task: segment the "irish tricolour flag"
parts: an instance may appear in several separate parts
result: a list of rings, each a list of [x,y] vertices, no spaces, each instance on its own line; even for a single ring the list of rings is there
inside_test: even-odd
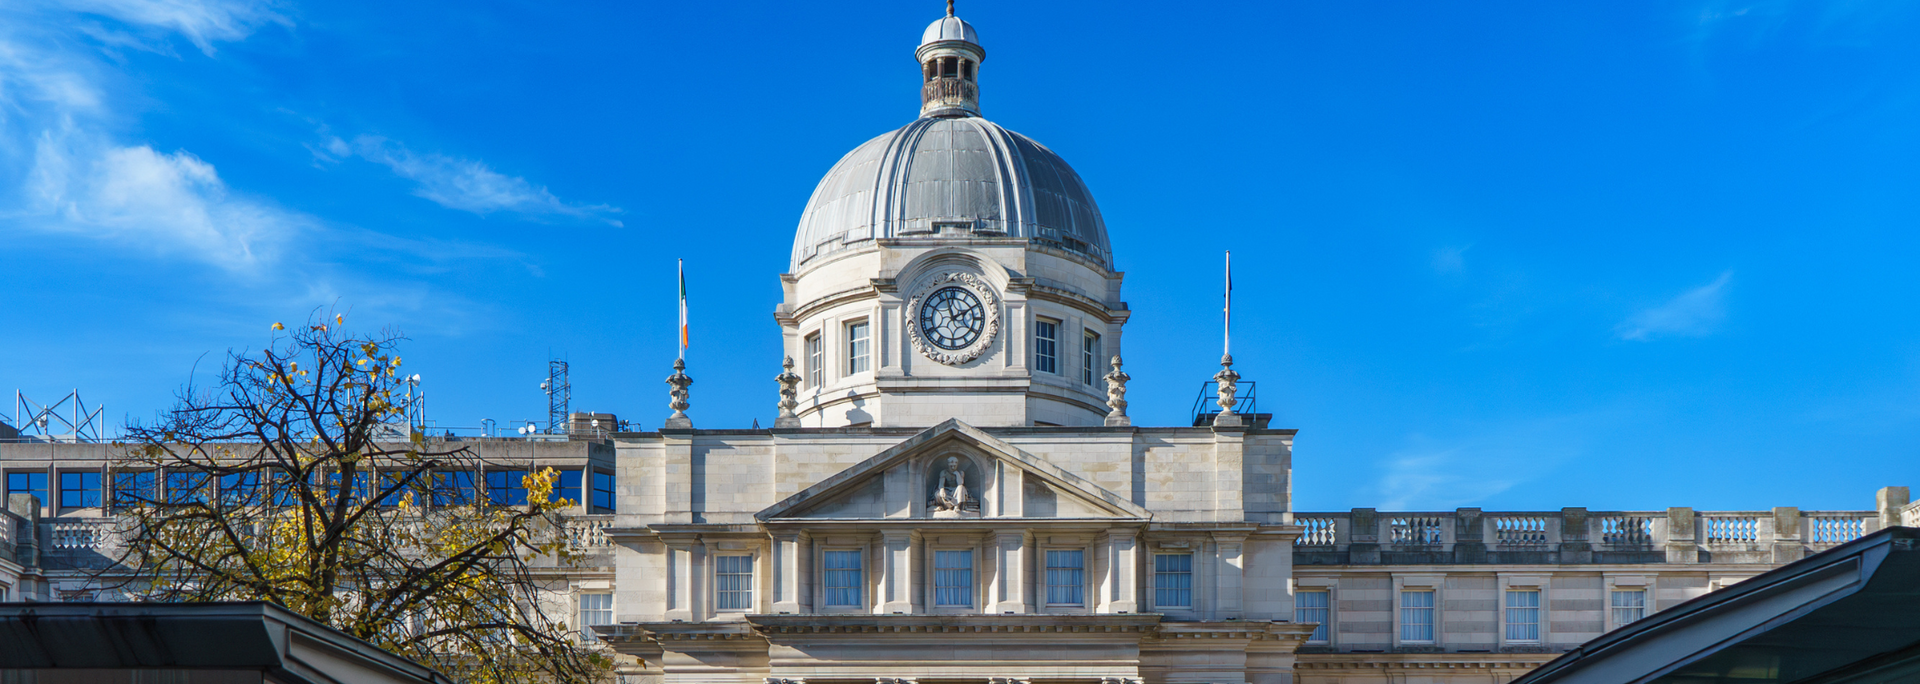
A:
[[[687,292],[684,271],[684,260],[677,260],[679,264],[678,310],[679,314],[679,356],[683,361],[688,343]]]

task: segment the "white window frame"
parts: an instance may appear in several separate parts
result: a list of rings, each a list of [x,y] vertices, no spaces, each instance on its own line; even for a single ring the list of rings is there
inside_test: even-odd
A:
[[[1090,329],[1084,329],[1082,338],[1083,384],[1089,386],[1094,386],[1103,376],[1099,371],[1102,355],[1102,339],[1100,334]]]
[[[1327,588],[1297,588],[1294,593],[1294,622],[1303,624],[1310,622],[1301,612],[1300,599],[1306,595],[1315,595],[1323,597],[1324,605],[1314,608],[1324,612],[1318,618],[1316,631],[1308,636],[1304,643],[1315,644],[1326,644],[1331,642],[1333,605],[1332,600],[1332,591]],[[1313,638],[1317,634],[1321,638]]]
[[[1323,592],[1327,595],[1327,610],[1326,621],[1323,626],[1326,640],[1302,642],[1312,645],[1321,646],[1335,645],[1339,640],[1339,626],[1340,619],[1338,607],[1339,591],[1337,579],[1328,577],[1301,577],[1292,581],[1294,592],[1304,591]],[[1294,623],[1304,622],[1299,618],[1297,598],[1295,599],[1295,608]]]
[[[1502,594],[1502,633],[1504,642],[1514,644],[1537,644],[1544,643],[1543,606],[1544,591],[1537,587],[1516,587],[1508,587]],[[1516,628],[1531,625],[1533,633],[1531,637],[1515,635]],[[1531,621],[1520,621],[1516,619],[1527,615],[1526,611],[1531,611]],[[1531,606],[1515,604],[1528,602],[1530,596]]]
[[[1155,549],[1152,555],[1152,605],[1156,609],[1168,608],[1185,611],[1193,610],[1195,563],[1196,557],[1191,549],[1173,548]],[[1160,603],[1160,577],[1164,574],[1186,574],[1189,583],[1186,588],[1187,600],[1185,604]],[[1188,571],[1184,573],[1161,573],[1159,561],[1160,556],[1185,556],[1188,560]]]
[[[850,376],[871,372],[873,368],[873,327],[867,318],[846,321],[842,326],[845,336],[845,354],[846,371],[844,375]],[[855,333],[856,329],[860,330],[860,335],[856,337]]]
[[[712,560],[712,605],[715,613],[740,613],[753,612],[756,606],[758,573],[757,568],[758,555],[750,551],[716,551],[709,556]],[[736,575],[740,573],[722,573],[721,560],[728,558],[745,558],[746,568],[745,606],[735,608],[729,607],[721,608],[721,597],[723,593],[721,578],[723,574]]]
[[[579,591],[574,602],[576,610],[576,629],[583,642],[591,643],[600,641],[598,637],[590,632],[587,628],[593,626],[614,624],[614,594],[610,591]],[[604,612],[606,622],[589,622],[589,610],[585,604],[588,597],[605,597],[605,609],[594,608],[592,612]]]
[[[1444,575],[1403,575],[1395,574],[1392,584],[1391,607],[1392,631],[1392,645],[1436,646],[1443,643],[1440,605],[1444,605]],[[1404,605],[1406,592],[1431,592],[1432,598],[1430,640],[1402,639],[1406,614]]]
[[[817,603],[823,613],[858,613],[866,610],[871,600],[869,588],[871,582],[870,563],[872,554],[866,546],[830,546],[821,548],[816,561],[816,575],[820,594]],[[856,554],[859,561],[857,584],[853,588],[856,593],[856,604],[830,604],[833,588],[828,585],[826,562],[829,553],[851,552]]]
[[[1513,575],[1501,574],[1496,582],[1498,594],[1496,615],[1497,643],[1502,646],[1510,644],[1532,646],[1550,643],[1550,627],[1549,603],[1551,595],[1550,586],[1550,577],[1545,575]],[[1537,638],[1529,640],[1508,639],[1509,598],[1508,594],[1513,591],[1536,591],[1538,596],[1537,625]]]
[[[976,547],[930,547],[928,551],[927,566],[929,574],[927,581],[927,604],[933,611],[971,613],[980,606],[983,598],[980,594],[981,564],[980,553]],[[968,559],[968,582],[965,588],[966,604],[940,604],[939,583],[940,572],[939,559],[941,553],[959,553]]]
[[[1040,554],[1041,580],[1039,590],[1042,605],[1050,611],[1065,612],[1084,612],[1090,607],[1088,581],[1090,576],[1088,560],[1093,556],[1085,546],[1052,546],[1042,548]],[[1051,584],[1051,552],[1076,552],[1080,554],[1080,580],[1078,590],[1080,602],[1076,603],[1054,603],[1051,599],[1051,588],[1055,586],[1072,586]]]
[[[1033,336],[1034,354],[1034,372],[1060,375],[1059,338],[1060,321],[1043,317],[1036,317]],[[1043,331],[1051,332],[1049,336],[1043,336]]]
[[[806,386],[810,389],[820,389],[824,384],[824,336],[822,331],[815,331],[803,337],[803,361],[806,365],[804,369]]]
[[[1605,627],[1608,632],[1632,623],[1617,620],[1614,613],[1613,594],[1617,591],[1638,591],[1642,594],[1641,621],[1655,613],[1655,575],[1624,575],[1608,574],[1604,581],[1605,619]]]

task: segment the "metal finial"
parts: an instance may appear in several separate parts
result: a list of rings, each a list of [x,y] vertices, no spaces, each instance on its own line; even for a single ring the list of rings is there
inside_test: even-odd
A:
[[[947,16],[954,16],[954,0],[947,0]]]

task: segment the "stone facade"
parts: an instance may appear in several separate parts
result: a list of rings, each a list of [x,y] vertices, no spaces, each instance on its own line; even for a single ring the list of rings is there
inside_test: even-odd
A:
[[[972,27],[949,15],[928,28],[920,50],[925,117],[856,148],[820,182],[803,217],[775,316],[787,359],[766,359],[782,411],[773,429],[702,429],[696,367],[673,365],[671,416],[659,432],[563,434],[465,440],[491,469],[579,471],[567,536],[590,560],[581,568],[547,568],[547,600],[572,606],[582,635],[628,656],[622,676],[645,683],[1037,682],[1213,684],[1506,681],[1574,646],[1627,622],[1887,525],[1920,522],[1904,488],[1882,489],[1872,510],[1711,512],[1488,511],[1296,513],[1291,503],[1294,430],[1271,428],[1262,413],[1203,412],[1184,427],[1136,427],[1127,416],[1120,351],[1128,310],[1100,215],[1079,176],[1040,144],[979,118],[978,73],[985,54]],[[14,439],[0,445],[0,469],[8,478],[15,505],[0,523],[0,583],[29,600],[93,600],[85,575],[111,557],[110,515],[113,446]],[[67,474],[94,473],[92,498],[66,499]],[[1223,358],[1220,406],[1231,407],[1235,373]]]

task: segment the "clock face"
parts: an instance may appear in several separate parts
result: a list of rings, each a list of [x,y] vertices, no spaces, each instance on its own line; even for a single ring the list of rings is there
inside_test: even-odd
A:
[[[940,348],[954,350],[965,348],[980,338],[987,318],[987,313],[978,297],[964,287],[947,287],[936,291],[926,298],[918,313],[920,332],[927,341]]]

